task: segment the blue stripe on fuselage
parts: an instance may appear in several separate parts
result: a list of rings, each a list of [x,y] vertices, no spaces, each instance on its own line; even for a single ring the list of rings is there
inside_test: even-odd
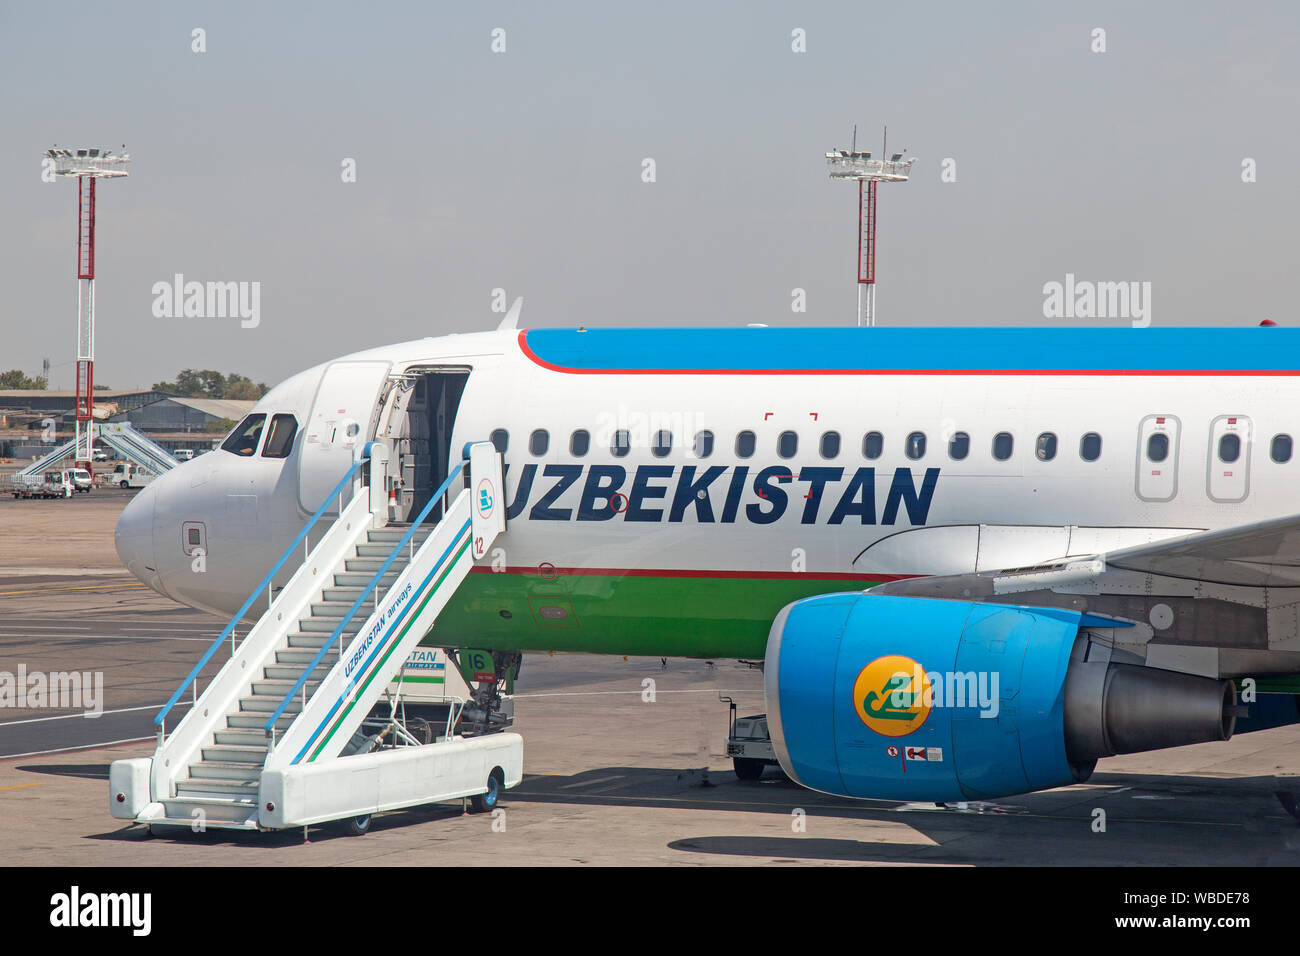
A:
[[[1246,327],[1242,328],[1011,328],[865,328],[720,328],[530,329],[523,336],[529,350],[544,363],[577,371],[827,371],[1014,371],[1293,372],[1300,349],[1300,329]]]

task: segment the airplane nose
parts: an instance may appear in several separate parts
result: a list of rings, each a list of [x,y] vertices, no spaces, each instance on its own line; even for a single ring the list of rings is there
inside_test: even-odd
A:
[[[115,546],[120,558],[130,572],[138,579],[151,588],[162,593],[155,555],[153,535],[154,513],[157,496],[152,484],[139,491],[127,505],[120,516],[115,529]]]

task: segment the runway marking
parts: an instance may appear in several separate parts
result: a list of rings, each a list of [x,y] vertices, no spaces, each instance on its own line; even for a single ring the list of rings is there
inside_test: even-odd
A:
[[[725,808],[752,807],[784,812],[784,806],[779,803],[762,803],[750,801],[701,798],[686,794],[668,797],[590,794],[573,794],[575,800],[618,800],[633,806],[639,803],[674,803],[689,802]],[[1242,828],[1246,824],[1211,821],[1146,819],[1125,818],[1111,822],[1222,827]],[[1087,821],[1087,817],[1071,817],[1040,813],[1017,813],[1013,814],[984,814],[983,817],[1005,819],[1039,819],[1076,824],[1081,821]],[[898,811],[898,807],[858,806],[800,801],[800,806],[849,812],[867,812]],[[507,795],[543,803],[553,802],[557,794],[536,792],[515,789],[507,791]],[[854,800],[855,804],[875,802],[888,803],[893,802],[868,798]]]
[[[588,787],[603,783],[620,780],[624,779],[622,775],[614,775],[591,780],[586,780],[563,785],[558,789],[571,789],[581,787]]]
[[[84,745],[10,755],[0,756],[0,762],[4,762],[31,757],[65,753],[97,750],[117,746],[155,740],[153,736],[135,738]]]
[[[40,594],[58,592],[98,590],[111,589],[115,590],[130,589],[144,589],[146,585],[137,583],[129,584],[107,584],[92,586],[46,588],[8,591],[0,591],[0,596],[31,594]]]
[[[50,781],[40,781],[38,782],[26,783],[4,787],[0,787],[0,792],[11,791],[21,789],[45,785]]]
[[[83,712],[36,718],[27,718],[9,721],[0,721],[0,727],[75,718],[96,719],[103,716],[151,709],[156,710],[161,709],[162,704],[153,704],[126,708],[102,711],[94,717],[89,717]]]
[[[107,635],[87,635],[95,640],[129,640],[152,641],[192,641],[210,643],[220,632],[211,635],[194,637],[184,636],[133,635],[129,634]],[[24,632],[18,632],[0,631],[0,638],[8,638],[30,636],[48,636],[54,638],[60,636],[56,634],[31,635]],[[69,634],[66,636],[81,636]]]
[[[88,626],[66,625],[23,625],[24,630],[65,630],[88,631],[93,629]]]

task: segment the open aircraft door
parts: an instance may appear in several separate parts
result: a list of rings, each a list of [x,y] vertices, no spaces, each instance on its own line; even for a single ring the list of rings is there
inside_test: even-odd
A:
[[[308,420],[299,463],[299,505],[305,512],[313,512],[353,464],[354,450],[373,434],[381,392],[392,363],[377,361],[347,361],[330,364],[321,378]]]

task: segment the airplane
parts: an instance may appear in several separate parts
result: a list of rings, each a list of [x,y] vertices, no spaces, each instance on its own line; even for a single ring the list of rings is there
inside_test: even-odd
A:
[[[357,352],[300,372],[269,391],[215,452],[181,464],[140,491],[122,512],[115,539],[122,561],[148,587],[189,607],[234,614],[353,462],[358,443],[382,442],[391,450],[393,519],[401,524],[427,501],[469,442],[491,441],[503,457],[507,531],[475,565],[422,642],[429,646],[743,660],[763,667],[768,726],[781,769],[800,785],[839,796],[942,801],[992,798],[1083,782],[1102,757],[1226,739],[1238,732],[1300,721],[1300,510],[1297,506],[1300,330],[1277,328],[514,328],[518,305],[498,330],[433,337]],[[190,545],[202,542],[205,573],[194,573]]]

